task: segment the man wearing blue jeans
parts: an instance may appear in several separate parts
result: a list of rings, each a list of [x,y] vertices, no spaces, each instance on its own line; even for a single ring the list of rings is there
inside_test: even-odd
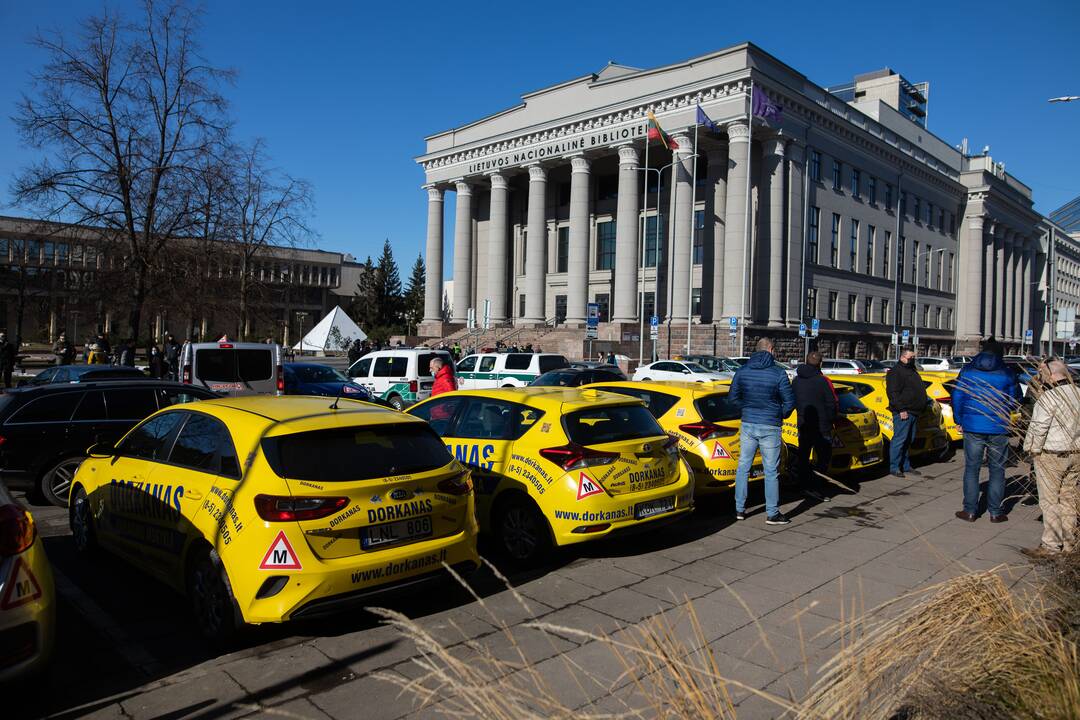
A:
[[[955,513],[956,517],[967,522],[974,522],[977,518],[980,495],[980,474],[985,455],[989,470],[987,507],[991,522],[1004,522],[1008,519],[1002,507],[1005,493],[1005,469],[1011,422],[1011,411],[1017,409],[1022,398],[1015,375],[1004,363],[998,344],[987,342],[984,348],[959,375],[952,397],[954,419],[963,427],[965,462],[963,492],[963,509]]]
[[[904,478],[908,473],[917,476],[922,474],[912,468],[909,457],[909,450],[915,435],[918,417],[925,409],[929,402],[924,382],[918,373],[915,363],[915,352],[908,347],[901,351],[898,364],[886,373],[886,391],[893,422],[893,435],[890,445],[890,472],[893,476]]]
[[[736,372],[731,384],[729,399],[734,406],[741,408],[741,425],[739,459],[736,477],[735,499],[737,520],[745,519],[748,477],[756,452],[760,450],[763,461],[765,477],[766,523],[770,525],[785,525],[790,522],[779,510],[779,466],[781,451],[781,427],[783,419],[789,416],[795,408],[795,398],[787,373],[774,362],[772,341],[768,338],[761,338],[747,363]]]

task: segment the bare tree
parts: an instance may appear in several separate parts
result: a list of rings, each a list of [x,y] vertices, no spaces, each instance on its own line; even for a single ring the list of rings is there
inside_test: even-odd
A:
[[[307,217],[313,205],[311,187],[307,182],[289,176],[268,166],[263,141],[257,140],[249,146],[239,149],[231,184],[231,209],[234,225],[232,242],[238,257],[239,304],[238,337],[245,340],[252,311],[251,296],[259,281],[256,272],[256,259],[272,246],[295,246],[307,242],[313,234],[307,223]]]
[[[39,35],[33,42],[49,59],[33,80],[33,92],[21,99],[14,119],[27,145],[43,151],[44,160],[22,171],[12,184],[15,201],[37,207],[42,217],[104,227],[114,232],[122,246],[123,268],[129,275],[131,337],[137,337],[154,267],[171,240],[190,224],[189,183],[185,176],[225,129],[225,101],[216,89],[230,74],[205,64],[196,45],[199,15],[180,3],[163,7],[146,0],[140,24],[132,26],[111,12],[85,21],[77,37]]]

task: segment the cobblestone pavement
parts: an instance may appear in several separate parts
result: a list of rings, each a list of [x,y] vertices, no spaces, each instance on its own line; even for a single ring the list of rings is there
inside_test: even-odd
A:
[[[708,644],[725,676],[778,696],[799,698],[814,680],[817,670],[843,643],[831,628],[854,613],[964,572],[1006,565],[1002,572],[1014,583],[1031,570],[1017,550],[1039,542],[1038,507],[1013,506],[1008,523],[963,523],[952,516],[960,506],[962,464],[959,458],[923,468],[922,478],[868,477],[839,489],[831,503],[808,502],[789,492],[781,509],[793,519],[789,527],[768,527],[760,503],[745,522],[734,522],[730,496],[702,504],[689,520],[645,535],[612,540],[560,556],[552,567],[509,577],[536,619],[586,630],[613,633],[663,613],[675,624],[685,617],[684,599],[690,598]],[[224,655],[209,650],[195,635],[183,599],[119,563],[104,560],[81,566],[72,555],[64,511],[39,507],[34,509],[55,568],[61,597],[58,653],[49,677],[22,692],[27,716],[126,718],[212,718],[259,717],[386,719],[441,716],[373,673],[378,671],[416,678],[415,647],[368,613],[358,612],[319,621],[256,629],[241,648]],[[635,706],[635,688],[610,648],[594,640],[557,638],[520,626],[531,619],[510,592],[487,570],[472,580],[487,609],[458,587],[395,604],[463,658],[471,651],[464,642],[476,641],[499,657],[511,658],[511,644],[488,611],[510,626],[517,643],[561,701],[584,710],[616,711]],[[745,690],[733,691],[740,717],[776,717],[783,710]],[[1009,477],[1019,477],[1024,468],[1012,468]]]

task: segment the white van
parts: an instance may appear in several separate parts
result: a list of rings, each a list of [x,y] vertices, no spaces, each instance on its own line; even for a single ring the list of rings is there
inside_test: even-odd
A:
[[[217,342],[189,343],[184,344],[180,355],[181,382],[206,388],[223,395],[284,394],[283,355],[281,345],[247,342]]]
[[[522,387],[528,385],[543,373],[568,366],[568,360],[562,355],[550,353],[480,353],[465,357],[457,363],[457,373],[460,389],[483,389],[505,387]]]
[[[424,348],[398,348],[370,352],[357,360],[348,369],[347,374],[360,384],[368,388],[376,398],[381,398],[398,410],[429,397],[434,380],[429,368],[430,360],[438,355],[452,368],[453,362],[448,351]]]

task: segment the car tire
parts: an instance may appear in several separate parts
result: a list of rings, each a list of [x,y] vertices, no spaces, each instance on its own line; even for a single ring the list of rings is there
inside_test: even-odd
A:
[[[525,495],[514,493],[497,504],[492,519],[499,550],[514,564],[523,567],[530,567],[540,563],[548,557],[551,551],[551,540],[548,526],[535,504]]]
[[[392,394],[388,399],[389,406],[395,410],[399,411],[403,411],[405,406],[402,397],[396,394]]]
[[[77,554],[83,557],[91,557],[98,551],[99,547],[93,520],[93,515],[86,492],[81,486],[77,486],[69,508],[69,526],[72,532],[73,543]]]
[[[238,633],[240,626],[230,583],[217,551],[203,549],[196,550],[197,554],[189,564],[186,582],[192,613],[201,635],[219,646],[227,646],[231,644]]]
[[[517,386],[510,384],[505,384],[501,386],[504,389],[509,388],[513,388]]]
[[[52,505],[63,508],[68,507],[68,497],[75,473],[84,459],[82,455],[62,459],[51,466],[41,477],[39,489],[42,497]]]
[[[650,382],[651,380],[651,378],[645,377],[640,381],[645,382]]]

